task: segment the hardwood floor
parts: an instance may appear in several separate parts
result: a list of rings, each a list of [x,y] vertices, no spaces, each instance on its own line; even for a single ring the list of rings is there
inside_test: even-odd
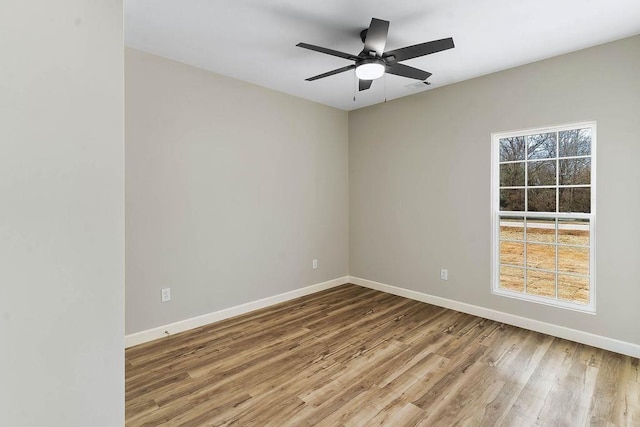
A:
[[[260,426],[376,426],[446,426],[459,425],[482,426],[640,426],[640,377],[637,359],[353,285],[346,285],[132,348],[126,350],[126,422],[128,426],[155,425],[196,426],[209,425]]]

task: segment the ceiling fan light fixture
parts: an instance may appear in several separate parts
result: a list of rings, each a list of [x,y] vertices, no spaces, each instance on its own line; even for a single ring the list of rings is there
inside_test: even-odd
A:
[[[430,84],[425,80],[431,76],[429,72],[400,63],[407,60],[428,55],[455,47],[452,37],[422,43],[391,50],[385,50],[390,21],[372,18],[369,27],[361,32],[360,37],[364,45],[363,51],[356,55],[306,43],[300,42],[296,46],[336,57],[342,58],[353,62],[352,64],[305,79],[307,81],[313,81],[356,69],[355,74],[359,80],[358,85],[358,91],[368,90],[374,81],[387,74],[418,80],[426,84]]]
[[[355,70],[356,76],[361,80],[374,80],[379,78],[383,76],[385,71],[385,67],[384,63],[380,60],[372,59],[367,59],[358,64]]]

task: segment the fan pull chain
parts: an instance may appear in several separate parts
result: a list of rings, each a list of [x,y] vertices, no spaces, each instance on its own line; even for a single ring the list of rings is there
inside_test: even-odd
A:
[[[356,85],[358,84],[358,80],[354,69],[354,75],[353,73],[354,78],[353,93],[353,102],[356,102]]]
[[[386,72],[383,77],[384,81],[384,101],[386,104],[387,100],[387,87],[386,83],[387,77]]]

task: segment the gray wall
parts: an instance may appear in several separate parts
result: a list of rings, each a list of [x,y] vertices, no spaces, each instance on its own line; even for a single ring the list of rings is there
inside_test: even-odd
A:
[[[640,36],[623,40],[459,83],[418,95],[351,112],[349,118],[350,228],[350,275],[601,335],[640,344],[640,261],[640,188]],[[490,138],[491,132],[560,124],[596,119],[598,127],[597,176],[596,292],[597,315],[584,314],[497,296],[490,294],[491,248],[490,189],[491,177]],[[441,281],[438,276],[440,267],[449,268],[449,281]]]
[[[133,333],[348,275],[348,113],[279,93],[135,50],[126,49],[126,333]],[[160,303],[160,289],[171,287],[172,301]],[[319,269],[311,269],[313,257],[318,259]]]
[[[2,0],[0,8],[0,203],[0,426],[122,426],[124,418],[124,236],[123,50],[121,1],[40,0],[34,1]]]

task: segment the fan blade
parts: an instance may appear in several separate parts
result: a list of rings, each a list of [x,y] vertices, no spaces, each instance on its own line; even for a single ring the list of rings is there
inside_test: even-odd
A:
[[[296,45],[296,46],[326,54],[339,57],[346,59],[353,60],[359,60],[358,56],[330,49],[301,42]]]
[[[448,49],[455,48],[454,43],[452,38],[447,38],[445,39],[437,40],[406,47],[390,51],[384,53],[383,57],[387,58],[392,56],[395,57],[395,61],[401,61],[418,57],[431,54]]]
[[[305,79],[307,81],[312,81],[323,78],[333,75],[341,73],[355,68],[357,66],[354,64],[347,66],[327,72],[322,74]]]
[[[372,18],[370,25],[367,31],[364,47],[364,52],[368,54],[372,51],[376,52],[377,56],[383,56],[384,50],[386,44],[389,25],[389,21]]]
[[[361,91],[369,89],[371,86],[373,81],[371,80],[359,80],[359,91]]]
[[[409,78],[420,80],[425,80],[432,75],[431,73],[412,67],[402,64],[396,63],[387,67],[386,70],[387,73]]]

